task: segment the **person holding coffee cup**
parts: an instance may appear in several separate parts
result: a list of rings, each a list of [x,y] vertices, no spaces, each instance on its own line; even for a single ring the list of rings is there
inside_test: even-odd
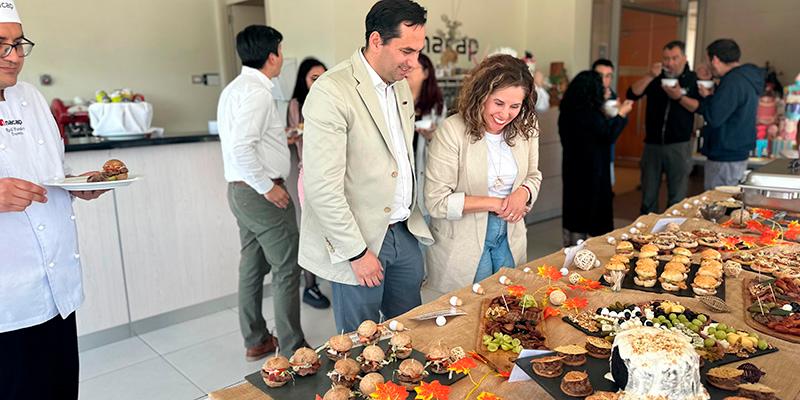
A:
[[[694,124],[694,113],[699,104],[699,96],[696,74],[688,68],[684,42],[675,40],[666,44],[662,51],[662,62],[653,63],[648,74],[632,84],[627,93],[627,99],[636,100],[647,95],[645,144],[641,159],[642,214],[659,211],[658,201],[662,175],[667,174],[667,207],[677,203],[687,195],[689,174],[691,170],[691,136]]]

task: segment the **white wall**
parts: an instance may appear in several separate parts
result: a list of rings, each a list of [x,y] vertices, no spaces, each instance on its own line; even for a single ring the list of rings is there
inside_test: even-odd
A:
[[[75,95],[93,99],[96,89],[110,90],[127,86],[145,95],[146,100],[154,104],[153,126],[164,126],[169,134],[207,131],[207,121],[215,118],[217,101],[221,88],[191,84],[191,75],[219,71],[218,38],[213,0],[124,0],[78,1],[24,0],[17,2],[26,36],[36,43],[33,53],[26,61],[21,78],[38,86],[48,100],[57,97],[70,101]],[[45,73],[53,75],[53,86],[39,86],[38,76]]]
[[[536,54],[542,65],[549,65],[549,61],[565,61],[571,74],[575,65],[579,70],[589,66],[589,45],[591,17],[591,0],[498,0],[490,2],[479,0],[419,0],[420,4],[428,10],[427,35],[432,37],[438,29],[446,30],[440,16],[445,14],[462,22],[461,34],[478,40],[480,44],[480,56],[499,47],[512,47],[522,55],[525,50],[531,50]],[[284,55],[300,58],[314,56],[331,66],[349,57],[364,41],[364,19],[374,0],[270,0],[268,4],[268,22],[284,34]],[[467,57],[459,55],[459,66],[468,67],[472,65]],[[433,55],[432,60],[437,63],[440,55]]]
[[[762,66],[769,60],[779,71],[783,71],[784,75],[778,77],[784,85],[793,82],[795,77],[800,71],[800,43],[797,39],[798,25],[796,17],[800,8],[800,3],[796,0],[777,0],[761,1],[739,0],[714,0],[702,2],[706,7],[701,14],[700,26],[702,37],[698,38],[697,61],[704,60],[706,46],[716,39],[723,38],[733,38],[739,45],[742,51],[742,61]]]
[[[540,0],[527,2],[527,47],[533,50],[537,58],[537,69],[548,75],[550,63],[554,61],[564,61],[569,77],[575,76],[579,71],[590,68],[591,10],[591,0]]]

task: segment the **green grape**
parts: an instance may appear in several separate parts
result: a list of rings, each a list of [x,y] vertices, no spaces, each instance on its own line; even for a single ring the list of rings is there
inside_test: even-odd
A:
[[[716,344],[716,340],[713,338],[709,337],[704,340],[704,343],[705,347],[709,348],[714,346]]]
[[[719,329],[715,334],[716,339],[721,340],[725,339],[727,337],[727,333],[725,331],[721,331]]]
[[[736,333],[736,329],[733,327],[727,327],[729,328],[725,331],[728,333]]]
[[[723,323],[721,323],[716,326],[716,330],[727,331],[727,325]]]
[[[695,325],[698,326],[698,327],[703,325],[703,322],[696,318],[690,322]]]
[[[703,323],[707,322],[708,319],[706,315],[702,314],[701,314],[697,316],[697,319],[701,321]]]
[[[766,350],[769,347],[767,342],[765,340],[761,339],[759,339],[757,345],[758,349],[764,351],[762,350]]]
[[[708,328],[707,333],[708,335],[713,336],[716,332],[716,328],[712,326]]]
[[[670,313],[669,315],[669,319],[672,321],[677,320],[678,318],[678,316],[674,313]]]
[[[696,333],[699,332],[700,329],[699,326],[692,324],[689,327],[689,328],[691,331]]]
[[[666,323],[665,321],[665,325],[669,328],[672,328],[673,326],[672,322],[668,321]]]

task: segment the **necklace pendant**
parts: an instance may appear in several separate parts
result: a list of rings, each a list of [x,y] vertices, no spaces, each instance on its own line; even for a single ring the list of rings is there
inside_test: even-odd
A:
[[[494,182],[493,187],[496,190],[494,191],[499,191],[503,189],[504,183],[499,177],[497,177]]]

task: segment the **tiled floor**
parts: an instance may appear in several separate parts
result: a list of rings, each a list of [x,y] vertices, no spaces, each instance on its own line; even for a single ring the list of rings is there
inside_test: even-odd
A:
[[[81,353],[80,400],[110,399],[187,400],[204,398],[208,392],[236,384],[247,374],[257,370],[261,362],[247,363],[244,358],[236,307]],[[561,219],[557,218],[528,226],[528,258],[535,259],[559,250],[561,246]],[[320,345],[335,332],[333,314],[328,310],[318,310],[302,305],[302,323],[310,345]],[[615,200],[616,226],[629,224],[638,214],[640,194],[634,190],[622,193],[618,191]],[[618,180],[617,188],[635,189],[639,171],[627,170],[617,174]],[[423,301],[428,302],[442,295],[426,288],[423,291]],[[271,315],[272,297],[264,300],[264,314]],[[320,288],[330,296],[330,286],[324,283]],[[268,326],[272,327],[272,321],[268,319]]]

